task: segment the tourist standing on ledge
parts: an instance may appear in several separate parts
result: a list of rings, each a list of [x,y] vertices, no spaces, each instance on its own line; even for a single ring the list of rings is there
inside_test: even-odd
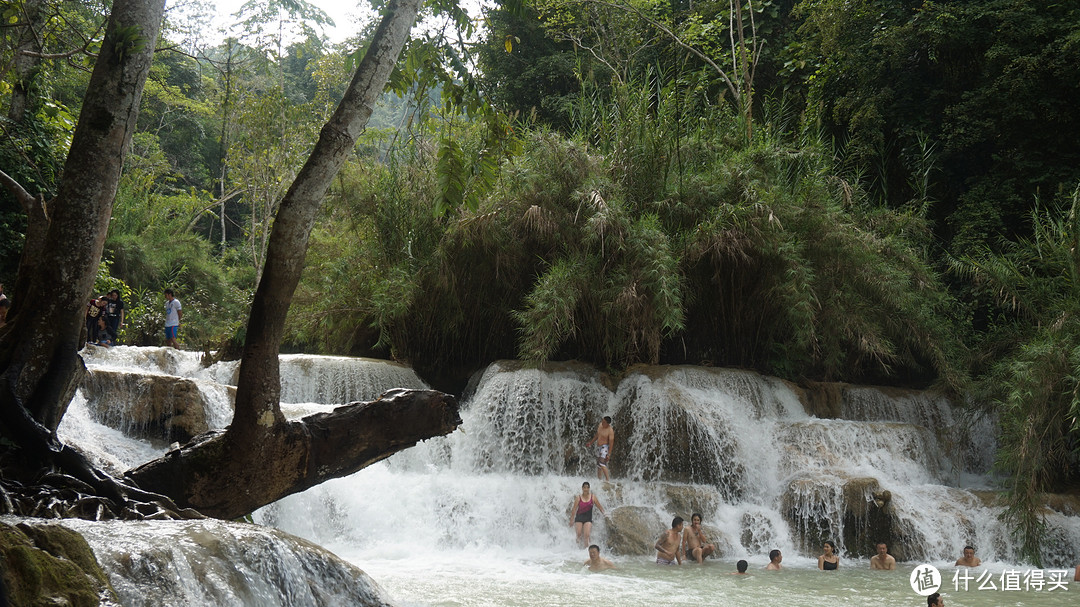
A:
[[[830,541],[824,541],[823,554],[818,557],[818,566],[819,570],[838,570],[839,558],[836,552],[836,547],[834,543]]]
[[[595,495],[591,494],[590,483],[583,482],[581,495],[575,497],[571,510],[571,524],[575,529],[577,543],[582,547],[590,545],[591,541],[592,513],[594,507],[604,515],[604,510]]]
[[[964,547],[963,552],[963,557],[959,558],[955,563],[956,566],[977,567],[981,564],[981,560],[975,556],[975,548],[969,545]]]
[[[611,423],[611,416],[605,416],[600,423],[594,437],[586,443],[586,447],[590,446],[595,442],[597,446],[597,462],[598,470],[597,472],[599,480],[610,480],[608,468],[608,465],[613,448],[614,438],[614,433]]]
[[[870,566],[872,570],[896,570],[896,562],[895,558],[887,553],[887,545],[883,542],[876,545],[877,555],[870,558]]]
[[[777,570],[777,571],[782,569],[781,563],[782,559],[782,555],[781,551],[777,549],[772,549],[769,554],[770,562],[765,568],[767,570]]]
[[[681,565],[681,558],[680,553],[682,535],[684,524],[684,520],[677,516],[673,519],[671,528],[663,533],[654,545],[657,552],[656,563],[662,565]]]
[[[182,318],[182,308],[180,300],[175,298],[172,289],[165,289],[164,294],[166,300],[165,305],[165,336],[166,338],[165,345],[178,349],[178,344],[177,339],[180,322]]]
[[[118,289],[113,289],[106,295],[105,318],[106,326],[111,339],[112,344],[115,345],[119,342],[119,332],[123,325],[125,314],[125,306]]]

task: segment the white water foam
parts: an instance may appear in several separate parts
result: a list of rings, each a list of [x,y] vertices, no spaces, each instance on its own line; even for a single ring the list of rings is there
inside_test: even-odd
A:
[[[322,544],[372,573],[403,604],[504,605],[592,604],[577,597],[602,592],[617,604],[646,605],[661,597],[676,604],[695,604],[732,590],[771,604],[814,605],[840,590],[813,577],[794,576],[793,594],[776,595],[771,587],[733,587],[715,574],[730,569],[731,559],[746,558],[756,570],[765,565],[768,549],[779,548],[797,572],[815,567],[814,552],[800,553],[799,520],[823,519],[838,541],[843,534],[843,486],[869,478],[891,494],[896,516],[910,535],[918,559],[944,565],[956,558],[962,545],[974,542],[982,559],[1001,568],[1016,560],[1015,550],[997,516],[1001,511],[959,485],[957,470],[989,484],[979,460],[956,455],[986,451],[985,436],[971,434],[966,445],[941,445],[939,429],[926,423],[957,423],[937,397],[903,397],[896,403],[859,404],[859,389],[846,396],[853,420],[822,420],[808,416],[787,383],[748,372],[685,367],[639,369],[615,383],[594,371],[571,366],[530,369],[499,362],[486,370],[463,411],[463,431],[425,442],[347,478],[335,480],[260,510],[255,519]],[[618,574],[583,577],[567,510],[582,481],[596,476],[591,453],[584,446],[601,415],[615,416],[616,449],[625,473],[612,484],[591,481],[607,512],[630,507],[645,521],[668,521],[684,507],[699,507],[707,528],[726,556],[707,565],[708,577],[682,571],[673,579],[644,564],[650,557],[617,556]],[[322,397],[331,403],[301,402],[283,407],[292,418],[327,409],[361,391],[378,392],[413,379],[397,365],[367,361],[372,379],[343,388],[348,373],[336,370],[351,363],[329,359],[325,373],[319,357],[302,357],[288,373],[283,356],[283,384],[289,376],[297,399]],[[1051,523],[1064,542],[1053,557],[1057,563],[1080,557],[1079,519],[1052,514]],[[146,359],[154,372],[183,369],[187,363],[159,353],[128,353],[116,347],[119,365]],[[859,579],[881,596],[910,602],[910,589]],[[597,518],[592,540],[606,547],[613,530],[608,519]],[[671,472],[700,478],[699,483],[665,482]],[[1052,596],[1036,598],[1031,604],[1059,605]],[[95,356],[95,364],[107,366],[109,354]],[[145,457],[132,448],[122,460]],[[963,604],[996,605],[970,597]],[[673,436],[693,445],[663,443]],[[925,410],[906,413],[907,401]],[[206,372],[193,367],[190,373],[207,380]],[[88,423],[76,415],[62,424]],[[304,385],[308,382],[332,382],[333,387]],[[92,435],[84,426],[71,435]],[[114,439],[97,430],[105,444]]]

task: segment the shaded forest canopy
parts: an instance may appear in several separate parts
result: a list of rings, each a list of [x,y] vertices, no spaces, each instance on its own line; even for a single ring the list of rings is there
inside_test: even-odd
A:
[[[749,367],[784,378],[941,387],[995,410],[1002,423],[1002,466],[1017,497],[1077,482],[1080,266],[1076,209],[1080,199],[1080,5],[1049,1],[904,2],[826,0],[670,3],[635,0],[533,0],[496,4],[466,42],[414,35],[390,77],[387,93],[336,178],[312,231],[303,277],[290,302],[282,343],[285,350],[392,357],[410,363],[435,386],[458,393],[471,373],[495,359],[584,360],[614,370],[640,362]],[[277,25],[318,14],[300,1],[294,14],[269,1],[274,10],[250,14],[220,44],[198,45],[192,34],[207,27],[206,18],[167,14],[116,195],[93,294],[119,288],[129,308],[122,343],[160,344],[160,291],[170,286],[183,302],[185,347],[239,353],[278,207],[339,99],[375,27],[333,46],[308,27],[286,40]],[[102,7],[93,2],[11,2],[13,26],[2,30],[0,167],[33,195],[55,196],[103,29]],[[0,282],[15,283],[28,223],[16,196],[0,193]],[[459,10],[431,3],[465,30],[478,26]],[[1045,456],[1021,448],[1034,435],[1042,438]],[[1017,517],[1034,506],[1019,499]]]

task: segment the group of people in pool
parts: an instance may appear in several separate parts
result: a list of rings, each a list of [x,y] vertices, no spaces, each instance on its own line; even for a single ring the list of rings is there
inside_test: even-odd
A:
[[[671,529],[665,531],[654,544],[657,565],[681,565],[684,554],[686,559],[702,563],[706,557],[716,552],[716,546],[710,542],[701,527],[702,514],[693,513],[690,528],[684,530],[685,520],[677,516],[673,519]],[[614,568],[614,563],[601,557],[599,545],[591,544],[592,517],[594,509],[606,516],[600,501],[591,491],[590,482],[583,482],[581,494],[576,496],[570,510],[570,524],[575,528],[576,540],[580,546],[588,546],[589,558],[584,564],[594,571]],[[597,474],[599,480],[610,480],[608,466],[615,442],[611,417],[605,416],[599,424],[593,437],[586,444],[586,448],[596,444]],[[887,545],[882,541],[876,545],[876,553],[870,560],[870,568],[876,570],[896,570],[896,560],[888,551]],[[826,540],[817,564],[819,570],[838,570],[840,560],[835,543]],[[981,564],[973,546],[968,545],[963,548],[963,556],[956,561],[956,566],[976,567]],[[783,557],[780,550],[772,549],[765,570],[780,570]],[[928,597],[928,607],[942,607],[945,601],[936,593]],[[746,574],[748,562],[741,559],[737,564],[737,574]],[[1080,565],[1076,565],[1075,580],[1080,582]]]
[[[681,565],[683,558],[701,563],[709,556],[716,552],[716,545],[710,542],[702,528],[702,514],[694,513],[691,517],[690,527],[686,529],[684,519],[678,516],[674,517],[671,527],[658,538],[654,545],[656,552],[656,563],[662,565]],[[606,515],[598,497],[591,492],[591,485],[587,481],[582,484],[580,495],[576,495],[570,510],[571,517],[570,524],[575,528],[577,544],[588,547],[589,559],[585,563],[591,570],[601,570],[615,567],[610,561],[601,557],[599,547],[591,542],[591,534],[593,511]],[[841,561],[835,543],[831,541],[824,541],[822,554],[817,557],[818,570],[837,570]],[[888,553],[887,543],[881,542],[876,545],[876,553],[870,560],[870,568],[876,570],[896,570],[896,559]],[[978,567],[982,561],[976,556],[974,546],[964,546],[963,556],[956,560],[956,566]],[[772,549],[765,570],[780,570],[783,556],[780,550]],[[737,563],[737,574],[745,573],[748,565],[745,560]],[[1077,566],[1076,580],[1080,581],[1080,566]]]

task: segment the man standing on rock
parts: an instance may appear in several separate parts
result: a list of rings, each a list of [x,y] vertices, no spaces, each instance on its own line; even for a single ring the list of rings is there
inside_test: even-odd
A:
[[[611,416],[605,416],[600,423],[594,437],[586,443],[586,447],[590,446],[595,442],[597,446],[597,454],[598,480],[610,480],[608,468],[609,460],[613,449],[614,437],[614,433],[611,423]]]
[[[887,553],[887,545],[884,543],[878,543],[876,547],[877,551],[877,555],[871,557],[870,561],[871,569],[876,570],[896,570],[896,562],[895,558]]]
[[[165,336],[166,338],[165,345],[175,348],[179,348],[177,340],[178,332],[183,313],[180,300],[176,299],[172,289],[164,289],[164,295],[166,300],[165,305]]]

